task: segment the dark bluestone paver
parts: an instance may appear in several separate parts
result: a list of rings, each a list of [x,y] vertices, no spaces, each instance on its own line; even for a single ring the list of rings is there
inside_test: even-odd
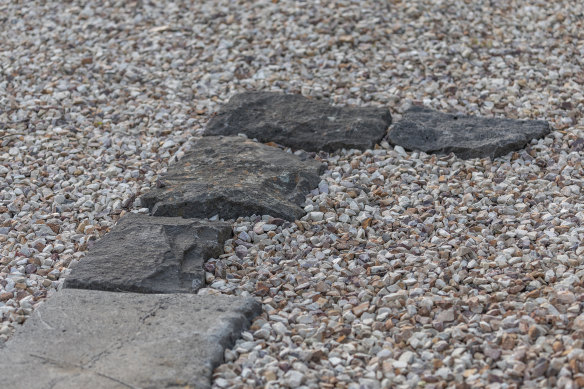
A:
[[[432,153],[446,154],[451,152],[464,159],[479,157],[497,157],[522,148],[532,140],[545,136],[551,131],[550,124],[544,121],[503,119],[456,115],[439,112],[423,107],[416,106],[406,111],[405,116],[390,129],[387,139],[392,144],[401,146],[409,150],[417,150]]]
[[[153,216],[179,216],[187,218],[200,218],[211,217],[217,214],[223,219],[234,219],[241,216],[260,215],[266,214],[292,221],[303,216],[305,211],[299,206],[304,203],[306,195],[317,186],[324,168],[323,164],[311,159],[302,160],[296,156],[276,148],[239,137],[206,137],[196,141],[191,152],[183,157],[177,164],[169,168],[168,173],[162,177],[162,187],[154,189],[142,196],[141,200],[152,212]]]
[[[155,217],[138,214],[126,214],[114,228],[94,245],[87,256],[74,267],[63,285],[68,288],[93,289],[111,291],[124,291],[148,293],[176,293],[194,292],[204,285],[204,262],[211,257],[217,257],[222,254],[224,242],[232,235],[231,225],[225,222],[163,217]]]
[[[77,389],[81,388],[100,389],[210,388],[213,369],[222,362],[225,347],[230,347],[261,309],[261,304],[250,298],[219,296],[201,296],[189,294],[140,294],[64,289],[41,305],[0,351],[0,367],[1,387],[15,389]]]
[[[243,133],[262,142],[274,142],[296,149],[303,149],[309,151],[333,151],[344,148],[369,149],[382,140],[392,120],[390,112],[386,108],[364,107],[334,107],[323,101],[309,99],[302,96],[269,92],[249,92],[233,96],[225,106],[207,124],[205,135],[235,135]]]

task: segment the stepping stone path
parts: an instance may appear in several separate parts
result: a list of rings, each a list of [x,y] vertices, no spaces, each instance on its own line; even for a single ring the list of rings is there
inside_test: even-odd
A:
[[[364,150],[370,148],[381,141],[392,121],[391,114],[386,108],[364,107],[334,107],[322,101],[308,99],[300,95],[289,95],[267,92],[253,92],[236,95],[208,122],[205,135],[235,135],[243,133],[262,142],[274,142],[295,149],[303,149],[307,151],[325,151],[332,152],[343,148]]]
[[[239,298],[220,296],[199,296],[191,294],[140,294],[64,289],[38,308],[4,349],[0,349],[0,360],[9,362],[0,364],[1,387],[34,389],[57,388],[61,389],[176,388],[207,388],[211,386],[212,371],[223,359],[224,348],[234,343],[240,333],[261,310],[261,304],[250,298]]]
[[[204,283],[204,262],[208,259],[222,254],[224,242],[233,234],[230,223],[214,221],[149,216],[138,214],[128,214],[120,220],[110,233],[96,243],[86,258],[77,265],[63,285],[68,288],[95,289],[109,291],[123,291],[145,293],[183,293],[196,292]]]
[[[533,139],[541,138],[549,133],[551,129],[548,123],[544,121],[503,119],[446,114],[422,107],[413,107],[406,112],[402,120],[395,124],[388,134],[388,143],[401,146],[405,149],[423,151],[427,153],[434,153],[447,154],[452,152],[462,159],[488,157],[497,157],[522,148]]]
[[[312,159],[303,161],[298,156],[284,152],[278,148],[265,145],[240,137],[206,137],[196,141],[193,147],[194,151],[185,156],[179,163],[170,168],[167,174],[162,177],[163,187],[153,190],[142,197],[142,203],[149,208],[154,216],[178,216],[190,218],[196,217],[207,218],[216,215],[225,219],[235,219],[240,216],[262,215],[266,214],[291,221],[303,217],[304,211],[300,206],[305,200],[305,196],[318,185],[324,166]]]
[[[210,121],[204,138],[195,141],[193,151],[169,169],[157,188],[144,195],[140,201],[151,210],[151,216],[132,214],[124,216],[111,232],[98,242],[65,281],[65,288],[41,306],[0,352],[0,359],[11,362],[0,366],[0,374],[6,387],[47,388],[81,388],[210,387],[212,370],[222,361],[224,349],[230,346],[261,310],[260,304],[252,299],[218,296],[200,296],[192,293],[204,285],[204,261],[222,254],[225,240],[231,236],[231,223],[196,219],[218,217],[226,219],[265,214],[291,221],[302,218],[304,197],[318,185],[324,165],[312,159],[304,159],[275,147],[265,145],[237,136],[208,136],[246,134],[262,141],[310,151],[332,151],[342,148],[370,149],[384,137],[392,119],[388,110],[379,108],[340,108],[299,96],[263,92],[238,94]],[[548,122],[481,118],[452,115],[416,107],[406,112],[403,119],[390,130],[388,140],[407,149],[436,153],[455,153],[463,158],[498,156],[522,147],[529,142],[550,132]]]

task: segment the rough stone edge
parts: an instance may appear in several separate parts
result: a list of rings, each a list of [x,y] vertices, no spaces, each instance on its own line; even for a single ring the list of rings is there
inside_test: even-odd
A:
[[[221,338],[216,342],[222,350],[222,351],[219,357],[210,361],[210,366],[211,376],[209,377],[210,387],[212,386],[213,380],[213,371],[224,362],[224,358],[225,350],[233,347],[238,339],[240,339],[242,332],[248,329],[251,325],[254,319],[263,312],[262,303],[256,299],[250,296],[251,297],[245,297],[245,303],[236,311],[241,313],[241,318],[236,318],[234,317],[230,319],[231,325],[227,327],[231,329],[228,335]],[[249,312],[249,316],[245,314]]]

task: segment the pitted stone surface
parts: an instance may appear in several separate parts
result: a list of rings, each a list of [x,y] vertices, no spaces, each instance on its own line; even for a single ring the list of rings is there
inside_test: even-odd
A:
[[[93,246],[88,255],[77,264],[65,281],[65,288],[93,289],[109,291],[125,291],[147,293],[181,293],[196,292],[205,282],[203,264],[207,259],[218,256],[223,253],[223,244],[231,235],[231,225],[225,222],[164,217],[155,217],[138,214],[128,214],[122,218],[116,226]]]
[[[344,148],[349,149],[365,149],[372,148],[384,137],[392,119],[389,111],[385,108],[367,107],[334,107],[323,101],[309,99],[302,96],[269,92],[249,92],[233,96],[225,106],[208,123],[205,135],[235,135],[243,133],[262,142],[274,142],[296,149],[303,149],[309,151],[333,151]]]
[[[413,107],[407,111],[402,119],[391,128],[387,138],[390,143],[401,146],[408,150],[417,150],[432,153],[447,154],[451,152],[464,159],[480,157],[497,157],[522,148],[532,140],[545,136],[551,131],[549,124],[545,121],[503,119],[478,117],[448,114],[439,112],[423,107]]]
[[[218,216],[225,219],[234,219],[241,216],[260,215],[267,214],[292,221],[303,216],[305,211],[299,206],[304,203],[306,195],[318,185],[324,165],[312,159],[302,160],[296,156],[276,148],[239,137],[206,137],[196,141],[191,152],[175,165],[169,168],[168,172],[162,179],[162,187],[154,189],[144,195],[141,200],[152,212],[154,216],[179,216],[187,218]]]
[[[230,347],[261,309],[261,304],[250,298],[219,296],[201,296],[189,294],[141,294],[65,289],[59,292],[38,308],[0,352],[0,374],[3,388],[25,389],[68,389],[89,388],[93,389],[162,388],[210,388],[213,368],[222,362],[225,347]]]

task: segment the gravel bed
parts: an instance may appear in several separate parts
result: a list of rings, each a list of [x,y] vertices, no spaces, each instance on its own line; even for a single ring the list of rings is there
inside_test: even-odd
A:
[[[237,237],[226,244],[226,255],[209,262],[207,278],[211,286],[201,293],[250,294],[262,299],[265,311],[216,371],[215,386],[330,387],[449,387],[584,387],[583,247],[582,162],[584,139],[584,5],[571,1],[374,1],[300,2],[290,0],[174,2],[107,1],[100,4],[52,1],[0,2],[0,340],[5,340],[42,300],[61,284],[70,264],[83,258],[87,249],[126,212],[141,209],[135,198],[157,184],[158,175],[190,149],[189,141],[199,136],[211,114],[235,93],[247,90],[271,90],[326,99],[337,105],[386,106],[397,119],[413,103],[444,111],[511,118],[548,120],[556,131],[520,152],[494,159],[461,160],[451,156],[432,156],[383,145],[375,150],[316,155],[329,165],[317,192],[307,201],[308,216],[292,225],[265,217],[240,219],[233,225]]]
[[[582,386],[584,315],[580,314],[584,300],[583,229],[584,211],[582,184],[581,154],[570,147],[584,132],[574,130],[569,136],[560,134],[532,144],[524,151],[494,160],[462,161],[453,156],[438,157],[389,147],[322,158],[329,166],[317,191],[305,207],[308,215],[294,224],[281,224],[268,217],[239,219],[235,226],[236,237],[226,244],[226,254],[207,263],[209,288],[199,293],[225,293],[260,296],[265,312],[234,349],[225,352],[228,363],[216,370],[216,385],[246,384],[253,388],[271,381],[285,386],[364,387],[417,387],[421,381],[431,387],[464,382],[471,388],[500,384],[553,387]]]

